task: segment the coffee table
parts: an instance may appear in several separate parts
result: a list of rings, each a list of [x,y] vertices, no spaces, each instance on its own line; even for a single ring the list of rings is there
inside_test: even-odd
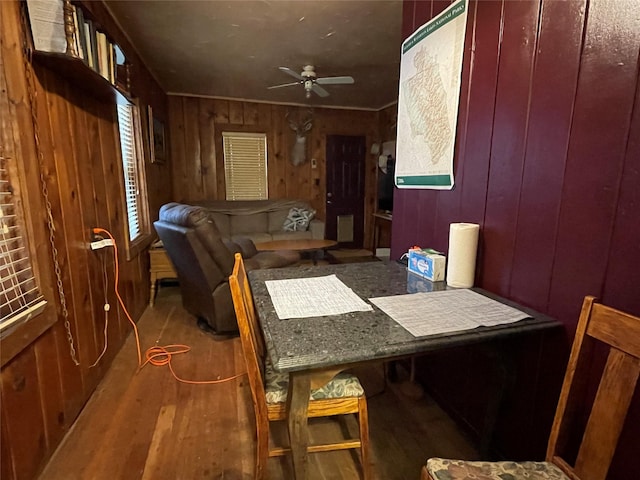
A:
[[[317,239],[293,239],[291,240],[279,240],[256,243],[256,249],[259,251],[292,250],[302,252],[310,252],[312,260],[314,265],[317,265],[318,255],[319,252],[323,252],[327,249],[335,246],[339,243],[335,240]]]

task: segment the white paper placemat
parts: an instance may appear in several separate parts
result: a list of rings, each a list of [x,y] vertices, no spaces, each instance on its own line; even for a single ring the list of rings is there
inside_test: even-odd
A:
[[[442,291],[372,298],[368,299],[412,334],[417,337],[472,329],[482,326],[491,326],[516,322],[531,317],[523,312],[468,289],[459,289]]]
[[[300,318],[335,315],[358,311],[372,311],[373,307],[363,300],[333,274],[328,276],[294,279],[264,281],[279,319]]]

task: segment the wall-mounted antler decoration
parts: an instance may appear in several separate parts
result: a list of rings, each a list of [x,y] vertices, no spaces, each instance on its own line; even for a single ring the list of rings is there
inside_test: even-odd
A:
[[[292,165],[297,166],[303,164],[306,160],[306,133],[312,128],[313,110],[309,109],[304,116],[299,112],[296,121],[289,117],[289,112],[286,113],[285,118],[287,118],[290,127],[295,133],[295,142],[292,149],[290,158]]]

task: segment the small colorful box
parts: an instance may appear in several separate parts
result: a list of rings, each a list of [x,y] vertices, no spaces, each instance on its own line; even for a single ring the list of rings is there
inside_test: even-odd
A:
[[[439,281],[443,281],[445,278],[445,272],[446,256],[439,254],[429,253],[423,250],[411,249],[409,251],[408,264],[408,270],[434,282]]]

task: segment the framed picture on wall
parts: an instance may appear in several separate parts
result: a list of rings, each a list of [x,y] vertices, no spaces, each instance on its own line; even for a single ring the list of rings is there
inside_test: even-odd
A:
[[[167,156],[164,123],[153,115],[152,107],[148,105],[148,111],[149,131],[150,135],[149,142],[151,162],[161,164],[165,163]]]

